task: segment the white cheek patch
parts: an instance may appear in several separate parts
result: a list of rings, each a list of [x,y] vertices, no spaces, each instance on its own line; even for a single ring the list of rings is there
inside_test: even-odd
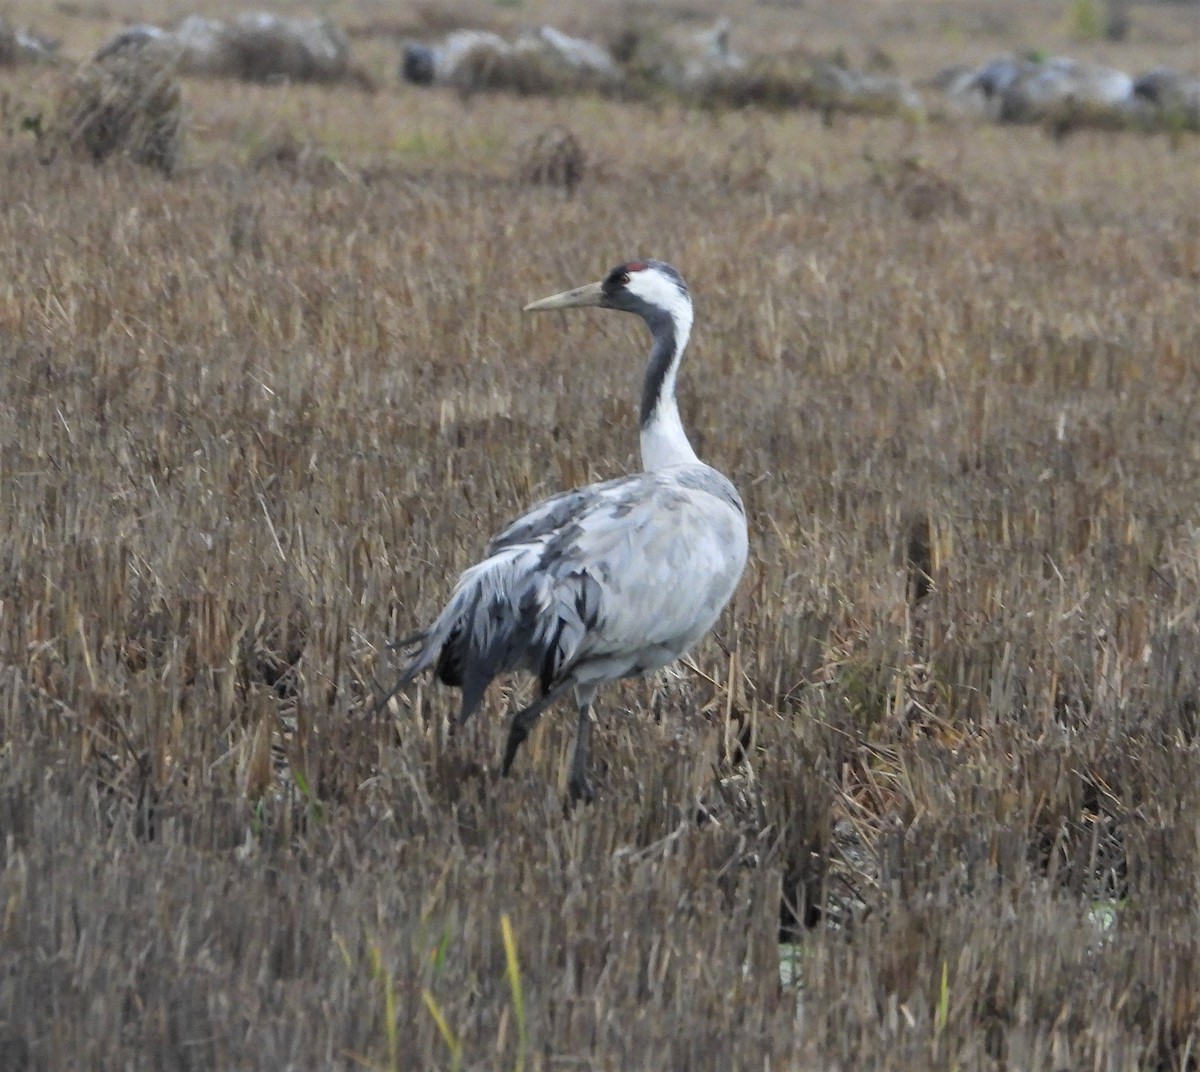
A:
[[[666,310],[677,323],[685,321],[690,325],[691,319],[691,301],[681,290],[674,280],[653,268],[648,268],[644,270],[630,273],[630,282],[625,286],[628,292],[654,306]]]

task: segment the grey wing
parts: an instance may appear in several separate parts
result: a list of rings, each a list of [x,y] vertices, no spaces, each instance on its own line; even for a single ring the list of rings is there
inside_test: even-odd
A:
[[[574,519],[618,491],[621,487],[637,480],[637,476],[618,478],[585,486],[555,495],[538,503],[491,539],[486,554],[490,556],[503,549],[551,535],[562,529]]]
[[[707,632],[735,590],[747,558],[747,535],[744,515],[727,500],[674,481],[643,475],[599,500],[575,518],[546,549],[548,585],[542,597],[554,606],[538,620],[555,623],[560,632],[555,650],[545,652],[562,671],[573,667],[578,679],[622,676],[656,669],[675,660]],[[540,644],[549,645],[552,638],[539,634]]]
[[[672,475],[646,473],[577,489],[538,505],[493,540],[486,558],[463,573],[444,611],[421,637],[421,647],[401,677],[401,685],[435,662],[440,679],[463,690],[462,720],[469,716],[494,676],[523,665],[539,677],[544,691],[569,677],[582,684],[654,670],[677,659],[709,629],[735,589],[747,558],[747,532],[740,501],[724,477],[716,484],[706,473],[682,471]]]
[[[567,534],[575,533],[577,520],[599,509],[614,510],[640,487],[637,477],[628,477],[578,488],[543,501],[491,540],[485,558],[461,574],[449,601],[434,623],[410,639],[418,648],[400,677],[396,690],[433,665],[442,682],[463,689],[462,721],[467,718],[493,677],[523,665],[538,674],[545,686],[563,664],[565,653],[574,652],[594,619],[597,587],[584,576],[567,583],[558,595],[568,599],[569,608],[553,595],[555,580],[549,565],[560,560],[559,548]]]

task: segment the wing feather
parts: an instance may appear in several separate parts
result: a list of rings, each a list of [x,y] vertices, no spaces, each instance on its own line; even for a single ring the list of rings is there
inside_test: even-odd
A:
[[[623,485],[638,478],[634,476],[599,482],[552,496],[538,503],[492,538],[487,549],[488,557],[512,545],[525,543],[556,533],[573,520],[604,500]]]
[[[462,574],[450,599],[405,674],[406,680],[436,660],[444,680],[464,687],[464,710],[469,713],[493,676],[523,666],[538,676],[545,691],[570,674],[578,681],[601,680],[657,669],[679,657],[710,628],[737,585],[747,557],[746,523],[740,500],[729,481],[704,465],[694,465],[630,476],[591,485],[543,501],[492,539],[486,558]]]
[[[746,527],[739,502],[666,472],[643,474],[613,483],[578,512],[548,540],[540,565],[547,579],[551,606],[545,607],[544,618],[553,622],[567,615],[568,605],[586,587],[585,605],[592,609],[593,619],[580,633],[574,650],[563,644],[563,664],[590,660],[611,670],[624,659],[629,665],[625,672],[654,669],[676,659],[707,631],[731,596],[744,567],[747,553]]]

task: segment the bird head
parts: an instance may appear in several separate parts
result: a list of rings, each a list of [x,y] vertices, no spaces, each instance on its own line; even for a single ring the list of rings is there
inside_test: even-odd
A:
[[[523,311],[544,311],[591,306],[635,313],[651,323],[664,315],[676,322],[685,318],[691,324],[691,301],[685,282],[676,270],[664,262],[652,260],[633,260],[614,267],[603,280],[550,296],[526,305]]]

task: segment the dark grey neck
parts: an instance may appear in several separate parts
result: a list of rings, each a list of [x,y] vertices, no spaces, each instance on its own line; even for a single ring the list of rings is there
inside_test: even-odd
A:
[[[650,423],[661,402],[668,374],[677,357],[677,340],[674,320],[666,313],[659,310],[651,310],[643,313],[643,317],[652,334],[653,343],[644,379],[640,413],[640,425],[644,428]],[[671,389],[673,394],[674,385],[672,380]]]

